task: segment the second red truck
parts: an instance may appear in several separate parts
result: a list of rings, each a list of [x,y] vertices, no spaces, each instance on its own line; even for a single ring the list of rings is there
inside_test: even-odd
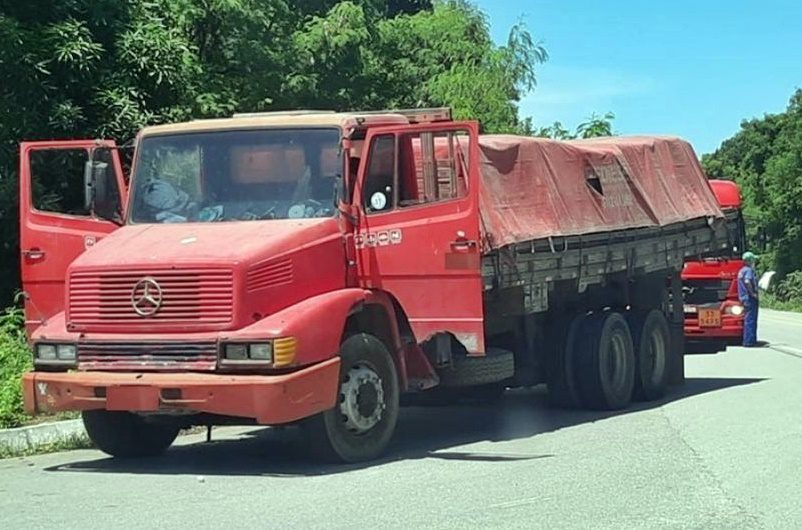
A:
[[[727,346],[741,344],[744,324],[744,307],[739,301],[737,287],[737,274],[744,264],[740,257],[745,248],[746,241],[740,190],[735,182],[719,180],[709,180],[710,186],[728,222],[730,236],[729,251],[704,259],[689,260],[685,263],[682,273],[685,307],[685,331],[688,351],[698,353],[713,353],[724,350]]]

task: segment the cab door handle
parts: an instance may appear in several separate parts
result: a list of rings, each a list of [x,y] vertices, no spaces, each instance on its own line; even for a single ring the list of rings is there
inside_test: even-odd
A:
[[[453,241],[452,241],[450,245],[453,250],[458,251],[468,251],[477,247],[477,241],[474,240],[462,239],[459,238]]]
[[[465,239],[466,240],[456,240],[451,242],[451,246],[454,248],[471,248],[477,246],[477,241],[473,240],[469,240]]]
[[[29,249],[22,250],[22,254],[28,259],[33,261],[37,261],[42,259],[45,257],[45,253],[42,249],[36,248]]]
[[[464,231],[458,230],[456,234],[456,239],[450,243],[452,250],[459,251],[467,251],[477,247],[477,241],[473,240],[468,240]]]

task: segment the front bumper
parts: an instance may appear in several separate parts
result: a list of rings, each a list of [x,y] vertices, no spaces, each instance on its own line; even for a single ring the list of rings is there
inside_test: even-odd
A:
[[[271,425],[292,422],[329,409],[335,405],[339,380],[340,358],[336,357],[288,374],[276,375],[232,375],[188,373],[115,373],[94,371],[61,373],[33,372],[23,375],[24,406],[28,414],[76,410],[99,410],[145,412],[160,412],[180,411],[217,414],[252,419],[261,424]]]
[[[723,317],[722,322],[720,327],[700,327],[697,318],[685,314],[684,331],[686,339],[695,341],[706,340],[715,341],[741,339],[743,333],[743,317]]]

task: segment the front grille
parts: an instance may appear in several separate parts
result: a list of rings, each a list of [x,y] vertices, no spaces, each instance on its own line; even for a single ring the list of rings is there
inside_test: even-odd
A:
[[[189,269],[182,270],[164,269],[142,269],[133,271],[74,272],[69,279],[68,323],[75,329],[85,329],[93,326],[97,327],[127,325],[151,328],[163,325],[185,324],[194,328],[215,326],[230,323],[233,317],[233,273],[229,270]],[[150,278],[157,283],[161,291],[161,306],[152,314],[143,317],[135,311],[132,299],[135,287],[145,278]]]
[[[77,349],[78,364],[80,370],[104,369],[109,370],[118,369],[122,370],[165,369],[214,370],[217,362],[217,345],[215,341],[192,342],[182,341],[170,341],[146,342],[89,342],[79,343]]]
[[[721,302],[725,300],[731,286],[732,280],[728,279],[688,279],[683,282],[684,303],[691,305],[713,304]]]

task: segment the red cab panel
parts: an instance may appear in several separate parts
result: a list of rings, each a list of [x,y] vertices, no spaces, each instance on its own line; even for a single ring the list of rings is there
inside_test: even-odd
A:
[[[64,287],[67,268],[78,255],[116,228],[124,217],[123,207],[126,195],[125,183],[117,149],[113,141],[103,140],[73,140],[65,141],[25,142],[20,145],[20,238],[22,282],[25,295],[26,327],[29,333],[46,320],[64,309]],[[118,214],[117,222],[98,218],[94,207],[98,193],[102,193],[107,206],[113,202]]]
[[[708,182],[716,198],[718,203],[722,209],[740,209],[742,205],[742,201],[739,187],[736,183],[731,181],[711,179]]]
[[[388,292],[399,301],[406,312],[417,340],[422,342],[435,333],[449,330],[472,353],[484,353],[484,341],[480,241],[478,214],[478,166],[467,161],[478,161],[477,127],[474,123],[452,123],[380,128],[369,131],[366,141],[368,158],[362,160],[355,198],[360,208],[360,222],[355,237],[359,283],[364,287]]]

